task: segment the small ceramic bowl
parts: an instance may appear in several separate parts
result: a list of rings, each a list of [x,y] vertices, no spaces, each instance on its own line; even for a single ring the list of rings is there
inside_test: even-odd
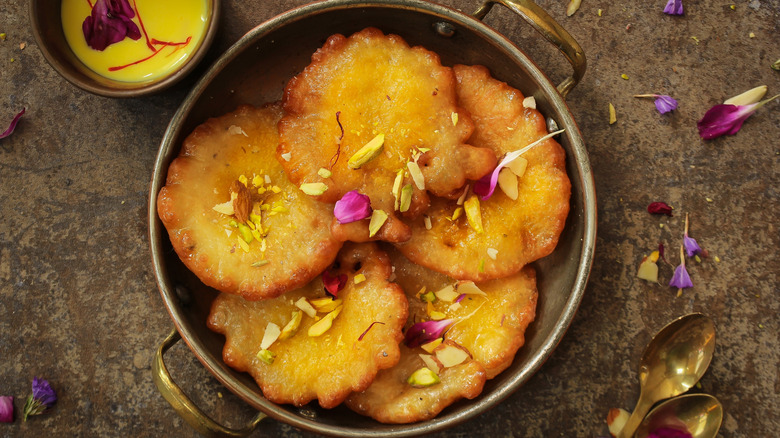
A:
[[[167,88],[179,81],[192,71],[208,50],[216,32],[219,20],[220,0],[208,0],[209,17],[203,38],[185,62],[168,74],[153,80],[144,82],[124,82],[106,78],[89,69],[76,55],[66,40],[61,19],[61,0],[29,0],[29,12],[32,29],[39,48],[50,65],[61,75],[71,83],[88,92],[108,97],[137,97],[155,93]]]

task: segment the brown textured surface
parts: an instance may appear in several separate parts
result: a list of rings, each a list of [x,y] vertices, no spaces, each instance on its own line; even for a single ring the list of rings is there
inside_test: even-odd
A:
[[[777,249],[780,245],[778,191],[780,183],[780,103],[772,102],[748,120],[738,135],[707,142],[699,140],[694,124],[710,106],[754,86],[766,83],[772,95],[780,92],[780,75],[768,66],[779,58],[780,0],[742,0],[731,2],[687,1],[685,18],[662,15],[663,2],[618,2],[587,0],[573,17],[565,17],[565,0],[539,2],[581,42],[590,63],[584,79],[567,99],[588,146],[595,175],[599,207],[599,229],[595,262],[586,294],[569,333],[537,375],[494,410],[438,436],[605,436],[604,418],[610,407],[632,408],[638,395],[636,364],[647,340],[669,320],[694,310],[713,316],[718,333],[716,355],[701,388],[724,402],[723,437],[773,436],[780,427],[780,357]],[[172,326],[151,275],[146,225],[147,192],[153,160],[166,125],[199,71],[187,82],[158,96],[116,101],[86,94],[60,78],[43,58],[31,35],[25,0],[11,0],[0,3],[0,32],[8,35],[0,46],[0,129],[24,106],[28,110],[12,137],[0,141],[0,395],[13,395],[18,418],[33,376],[50,378],[61,399],[49,415],[0,426],[0,436],[196,436],[156,392],[149,367],[155,349]],[[691,235],[721,259],[690,267],[695,287],[676,299],[671,289],[637,280],[634,273],[641,258],[659,242],[678,244],[685,211],[692,213]],[[239,427],[253,412],[205,372],[186,347],[177,345],[166,357],[175,379],[208,412],[220,420]],[[225,1],[220,32],[207,63],[256,24],[305,1]],[[502,8],[496,8],[486,20],[525,50],[556,83],[569,73],[566,63],[528,27]],[[650,100],[633,99],[633,93],[668,93],[681,101],[679,110],[659,116]],[[311,436],[282,424],[269,421],[254,436]],[[654,200],[666,200],[677,209],[674,218],[649,216],[644,207]],[[469,12],[477,5],[467,0],[441,1]],[[607,125],[609,101],[617,108],[618,123]],[[672,268],[661,266],[661,277],[668,280]]]

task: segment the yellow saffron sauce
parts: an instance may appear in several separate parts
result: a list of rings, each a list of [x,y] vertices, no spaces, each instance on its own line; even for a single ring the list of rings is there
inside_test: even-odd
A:
[[[92,13],[91,5],[97,0],[62,0],[61,16],[63,28],[67,42],[77,57],[89,68],[100,75],[110,79],[125,82],[150,82],[173,73],[182,66],[202,42],[210,14],[211,3],[207,0],[129,0],[129,4],[137,12],[133,20],[141,32],[141,38],[133,40],[128,37],[121,41],[110,45],[103,51],[95,50],[88,45],[82,29],[83,22]]]

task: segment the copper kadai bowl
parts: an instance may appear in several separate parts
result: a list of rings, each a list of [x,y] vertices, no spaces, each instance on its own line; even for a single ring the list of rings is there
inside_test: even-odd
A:
[[[564,335],[581,300],[592,263],[596,230],[596,198],[588,156],[580,133],[563,99],[584,75],[586,62],[579,44],[548,15],[530,0],[486,0],[472,16],[422,0],[332,0],[309,5],[284,13],[256,27],[234,44],[208,71],[189,94],[170,122],[157,157],[150,189],[149,222],[153,267],[159,289],[176,328],[159,348],[153,366],[154,379],[164,398],[197,430],[208,436],[245,436],[266,416],[304,430],[327,435],[353,437],[391,437],[412,436],[440,431],[473,418],[492,407],[517,390],[540,368]],[[443,64],[482,64],[489,68],[493,76],[534,97],[541,112],[552,123],[566,130],[558,139],[567,152],[567,170],[572,183],[571,211],[555,253],[537,262],[539,296],[537,318],[526,334],[526,342],[509,369],[487,382],[482,395],[452,405],[433,420],[405,425],[383,425],[342,408],[324,410],[314,402],[302,409],[268,402],[250,376],[228,368],[220,358],[225,338],[208,330],[205,322],[216,291],[201,284],[178,260],[156,211],[157,194],[165,182],[168,165],[178,153],[184,138],[201,122],[233,110],[243,103],[259,105],[281,99],[285,83],[309,64],[311,55],[334,32],[348,35],[369,26],[402,36],[411,46],[420,45],[439,54]],[[261,412],[247,428],[238,431],[226,429],[203,414],[172,381],[163,361],[164,354],[181,336],[201,363],[227,388]],[[503,5],[525,20],[560,50],[573,67],[573,74],[556,88],[521,50],[481,21],[496,4]]]

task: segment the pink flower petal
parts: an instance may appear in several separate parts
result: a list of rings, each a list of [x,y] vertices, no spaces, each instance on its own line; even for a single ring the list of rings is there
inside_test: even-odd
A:
[[[342,224],[350,223],[370,217],[372,213],[370,202],[370,198],[366,195],[360,194],[356,189],[345,194],[340,200],[335,203],[334,210],[334,215],[338,221]]]
[[[9,127],[1,134],[0,135],[0,139],[6,138],[7,137],[11,135],[15,129],[17,124],[22,116],[25,112],[27,108],[23,108],[14,118],[11,122]]]
[[[0,422],[7,423],[12,423],[14,420],[13,396],[0,396]]]
[[[88,45],[95,50],[103,51],[110,45],[121,41],[128,37],[136,41],[142,36],[138,26],[131,20],[136,14],[127,0],[97,0],[94,5],[90,16],[85,19],[82,25],[82,30]]]
[[[348,279],[347,274],[342,274],[335,276],[326,270],[322,274],[322,278],[324,286],[327,292],[335,298],[338,294],[345,286]]]
[[[753,113],[752,107],[756,106],[757,104],[743,106],[719,104],[707,111],[702,119],[697,122],[697,126],[701,138],[706,139],[712,139],[724,135],[733,135],[737,133],[746,119]]]
[[[455,322],[453,319],[444,319],[437,321],[427,321],[415,323],[407,331],[405,335],[405,342],[408,347],[413,348],[421,345],[441,337],[444,332]]]

